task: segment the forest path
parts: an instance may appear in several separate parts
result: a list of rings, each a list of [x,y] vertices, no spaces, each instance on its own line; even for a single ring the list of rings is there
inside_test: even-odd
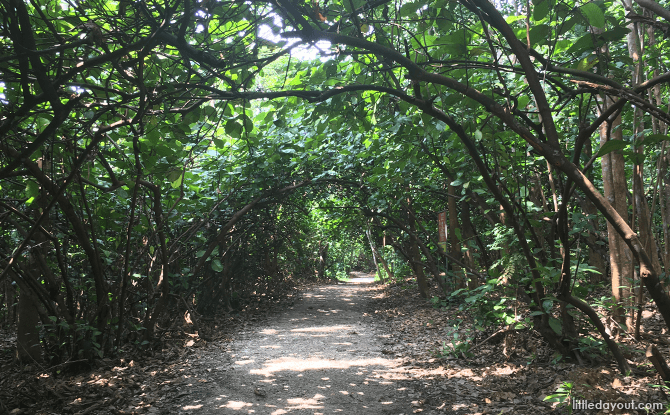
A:
[[[212,348],[193,363],[201,369],[184,388],[178,403],[169,413],[218,414],[329,414],[335,413],[354,414],[412,414],[410,392],[397,382],[405,378],[399,360],[388,358],[382,348],[389,336],[376,327],[377,322],[366,311],[366,303],[374,293],[373,279],[368,275],[357,272],[348,283],[316,287],[303,293],[302,299],[248,331],[239,333],[236,340],[228,344],[224,353]]]

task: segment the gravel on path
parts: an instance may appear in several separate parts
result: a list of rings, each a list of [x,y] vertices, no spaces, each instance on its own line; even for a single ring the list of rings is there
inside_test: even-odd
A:
[[[386,356],[383,347],[388,335],[377,329],[373,317],[366,313],[366,304],[374,288],[371,277],[358,273],[348,283],[316,287],[304,293],[301,300],[281,311],[251,330],[239,333],[236,340],[226,345],[224,352],[213,347],[193,365],[198,368],[185,390],[177,406],[169,413],[218,414],[371,414],[408,414],[413,412],[407,396],[410,392],[399,383],[406,379],[400,361]]]

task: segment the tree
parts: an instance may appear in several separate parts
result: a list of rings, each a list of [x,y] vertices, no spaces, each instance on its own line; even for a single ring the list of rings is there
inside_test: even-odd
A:
[[[365,215],[382,218],[397,230],[396,248],[408,255],[418,277],[425,269],[439,275],[433,256],[438,251],[425,226],[448,198],[448,185],[480,210],[495,240],[507,239],[520,254],[503,254],[508,287],[530,311],[535,329],[562,354],[574,354],[576,330],[571,308],[580,309],[600,332],[625,373],[629,367],[597,314],[573,287],[580,275],[581,243],[595,244],[579,233],[586,221],[579,211],[580,201],[589,200],[608,225],[610,239],[617,233],[639,266],[639,277],[666,322],[670,324],[670,300],[660,284],[658,261],[654,260],[654,224],[662,221],[649,207],[643,189],[651,185],[641,172],[659,157],[654,150],[666,135],[644,135],[644,149],[637,150],[645,126],[667,124],[670,116],[658,106],[669,76],[658,59],[668,48],[664,40],[636,50],[632,45],[659,22],[640,20],[639,6],[667,20],[667,11],[652,1],[621,5],[548,0],[522,5],[495,5],[484,0],[413,2],[334,1],[317,10],[313,1],[210,2],[95,2],[90,4],[8,0],[2,3],[0,78],[3,96],[0,123],[0,183],[4,192],[2,219],[12,230],[2,232],[2,244],[10,254],[2,263],[2,278],[10,276],[35,295],[43,327],[53,320],[54,344],[68,344],[69,353],[95,355],[119,345],[139,320],[149,342],[172,296],[204,295],[203,289],[234,263],[267,282],[288,246],[279,242],[279,208],[299,190],[306,200],[319,197],[305,188],[318,186],[350,192]],[[620,151],[626,168],[634,166],[635,223],[627,219],[630,204],[608,201],[591,169],[608,171],[608,159],[617,158]],[[631,75],[629,50],[650,58]],[[598,152],[591,158],[588,143],[599,130],[604,132]],[[320,59],[297,59],[290,52],[309,47]],[[42,261],[35,247],[47,239],[54,247]],[[420,192],[441,195],[429,202]],[[278,242],[263,248],[262,238]],[[665,186],[658,199],[668,201]],[[625,140],[608,139],[619,133]]]

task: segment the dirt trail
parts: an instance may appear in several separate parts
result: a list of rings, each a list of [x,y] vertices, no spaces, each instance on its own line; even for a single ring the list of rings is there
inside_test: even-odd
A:
[[[171,408],[167,413],[224,414],[329,414],[333,413],[356,414],[395,414],[412,413],[409,396],[410,392],[397,383],[403,377],[399,361],[387,357],[382,347],[389,336],[376,329],[373,317],[367,314],[365,304],[372,290],[372,279],[363,274],[358,274],[348,283],[314,288],[304,293],[302,299],[250,331],[240,333],[235,341],[227,346],[227,352],[222,353],[211,347],[193,365],[207,376],[194,375],[191,382],[180,384],[181,392],[177,407]]]

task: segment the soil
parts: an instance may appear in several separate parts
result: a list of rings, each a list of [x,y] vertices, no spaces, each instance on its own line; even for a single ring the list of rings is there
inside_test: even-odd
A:
[[[606,352],[580,364],[560,360],[534,332],[493,326],[483,331],[474,329],[472,317],[453,304],[434,304],[419,297],[415,281],[410,279],[382,286],[374,283],[370,275],[357,273],[345,284],[308,286],[283,292],[271,301],[262,296],[239,313],[211,321],[185,313],[181,327],[173,327],[156,350],[126,351],[123,358],[98,360],[94,369],[72,373],[51,368],[15,365],[11,359],[12,337],[0,337],[0,415],[107,414],[409,414],[413,413],[466,415],[503,414],[658,414],[665,410],[569,410],[565,404],[544,400],[564,384],[572,384],[571,399],[617,403],[667,403],[662,389],[651,386],[660,383],[638,344],[621,338],[620,342],[627,348],[633,376],[621,376]],[[668,336],[650,308],[644,322],[648,334],[659,338],[657,345],[665,356],[670,355]]]
[[[358,276],[343,284],[316,287],[304,293],[301,300],[265,321],[253,330],[239,333],[235,341],[227,346],[227,354],[207,353],[198,362],[198,366],[211,369],[204,379],[193,379],[188,388],[189,393],[175,405],[164,409],[168,413],[226,414],[326,414],[337,413],[394,414],[411,413],[411,398],[408,390],[397,383],[404,378],[400,360],[386,355],[384,347],[390,336],[379,330],[373,316],[366,312],[370,298],[372,277]]]

